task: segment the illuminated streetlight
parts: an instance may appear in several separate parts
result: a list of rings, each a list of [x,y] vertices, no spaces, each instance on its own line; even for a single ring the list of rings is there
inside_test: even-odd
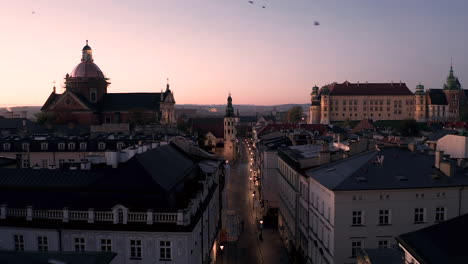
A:
[[[224,249],[224,245],[220,245],[220,249],[223,250]]]

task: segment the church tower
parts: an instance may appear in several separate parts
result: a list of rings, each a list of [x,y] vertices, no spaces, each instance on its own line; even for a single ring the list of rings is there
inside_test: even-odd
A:
[[[330,105],[329,102],[330,101],[329,96],[330,91],[329,90],[328,86],[324,86],[322,89],[321,94],[321,104],[320,102],[321,116],[320,123],[323,124],[328,124],[330,123],[329,106]]]
[[[446,96],[447,101],[448,105],[448,117],[449,121],[458,121],[459,119],[460,102],[464,95],[461,89],[461,85],[458,79],[454,74],[453,68],[451,64],[450,68],[449,75],[446,80],[446,82],[443,87],[443,90]]]
[[[315,86],[312,88],[311,97],[311,105],[309,108],[309,124],[320,124],[321,112],[320,100],[318,94],[319,87]]]
[[[414,116],[416,121],[419,122],[426,122],[426,97],[423,85],[420,84],[416,86],[415,99],[415,112]]]
[[[237,133],[236,129],[237,119],[234,113],[234,109],[232,105],[232,99],[230,93],[227,99],[226,113],[224,119],[224,158],[227,160],[234,160],[236,156],[237,150]]]

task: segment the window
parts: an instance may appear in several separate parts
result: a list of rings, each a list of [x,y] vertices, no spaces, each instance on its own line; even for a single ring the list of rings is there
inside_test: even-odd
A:
[[[352,241],[352,253],[351,251],[352,257],[356,257],[357,249],[360,249],[362,246],[362,241]]]
[[[65,150],[65,143],[58,143],[58,150]]]
[[[435,220],[436,222],[440,221],[444,221],[445,219],[445,207],[437,207],[436,209]]]
[[[75,148],[75,143],[68,143],[68,149],[70,150],[74,150]]]
[[[353,211],[352,214],[352,225],[362,225],[363,223],[362,218],[363,212],[361,211]]]
[[[141,240],[130,240],[130,259],[139,259],[143,258],[141,256],[142,248],[141,244]]]
[[[30,166],[30,164],[29,159],[25,158],[24,160],[23,158],[23,168],[29,168]]]
[[[42,168],[48,168],[48,160],[47,159],[43,159],[42,162]]]
[[[65,161],[64,159],[59,159],[59,166],[60,168],[64,166],[62,165],[66,162]]]
[[[82,142],[81,142],[79,146],[80,146],[80,150],[86,150],[87,144],[88,143]]]
[[[387,225],[391,223],[390,214],[390,210],[386,209],[383,209],[379,210],[379,225]]]
[[[160,241],[160,260],[171,260],[172,256],[171,255],[171,241]]]
[[[118,142],[117,145],[117,149],[121,150],[122,149],[124,148],[125,144],[122,142]]]
[[[425,222],[425,216],[424,218],[425,212],[425,208],[415,208],[414,211],[414,223],[421,223]]]
[[[24,251],[24,240],[23,235],[14,235],[14,247],[15,251]]]
[[[75,251],[78,252],[84,252],[85,250],[85,238],[81,237],[77,237],[74,239],[75,245]]]
[[[90,93],[90,101],[92,102],[96,102],[97,100],[97,92],[94,90],[93,89]]]
[[[111,123],[111,118],[109,117],[105,117],[105,123]]]
[[[22,150],[25,151],[29,151],[29,143],[22,143]]]
[[[46,151],[48,148],[48,143],[41,143],[41,150]]]
[[[378,243],[378,248],[380,249],[389,248],[389,241],[387,240],[379,240]]]
[[[3,150],[5,151],[9,151],[11,146],[10,143],[4,143],[3,146]]]
[[[44,236],[38,236],[37,239],[38,247],[38,251],[48,251],[48,238]]]
[[[111,239],[101,239],[101,251],[112,251],[112,243]]]
[[[101,150],[105,150],[106,146],[107,145],[103,142],[99,142],[98,145],[98,149]]]

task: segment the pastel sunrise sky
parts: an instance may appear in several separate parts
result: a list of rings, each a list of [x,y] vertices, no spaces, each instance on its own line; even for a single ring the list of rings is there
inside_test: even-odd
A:
[[[112,82],[108,92],[157,92],[164,88],[168,76],[178,104],[225,104],[228,92],[232,93],[234,103],[265,105],[289,103],[307,103],[312,86],[348,80],[352,82],[406,82],[412,91],[420,81],[427,88],[440,88],[447,76],[452,56],[455,72],[463,86],[468,80],[468,1],[464,0],[270,0],[254,0],[254,5],[245,0],[82,0],[77,1],[59,0],[0,0],[0,47],[2,52],[0,106],[31,105],[43,105],[52,90],[54,79],[61,87],[65,73],[70,73],[81,58],[81,50],[87,38],[92,49],[95,62]],[[314,21],[319,21],[321,26],[314,26]]]

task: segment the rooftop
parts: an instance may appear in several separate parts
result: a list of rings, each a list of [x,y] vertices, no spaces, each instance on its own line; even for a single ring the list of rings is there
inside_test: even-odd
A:
[[[347,81],[341,84],[335,83],[327,87],[330,91],[329,95],[346,95],[350,96],[357,95],[355,96],[364,95],[383,95],[381,96],[389,95],[393,96],[398,95],[414,95],[408,88],[405,83],[357,83],[351,83]]]
[[[454,176],[449,177],[434,167],[435,161],[435,157],[421,153],[414,153],[407,149],[393,148],[387,148],[380,151],[376,150],[369,151],[313,169],[308,170],[306,174],[327,188],[334,191],[355,190],[392,189],[423,188],[461,186],[468,185],[468,169],[456,168]]]
[[[106,264],[111,263],[117,253],[109,252],[42,252],[16,251],[12,251],[0,250],[0,263],[17,264],[21,264],[25,263],[32,264],[58,263],[71,264]]]
[[[468,235],[468,214],[466,214],[447,221],[412,232],[401,235],[396,238],[399,243],[420,263],[431,264],[436,264],[440,263],[449,264],[468,263],[468,253],[466,250],[466,244],[462,242]]]

